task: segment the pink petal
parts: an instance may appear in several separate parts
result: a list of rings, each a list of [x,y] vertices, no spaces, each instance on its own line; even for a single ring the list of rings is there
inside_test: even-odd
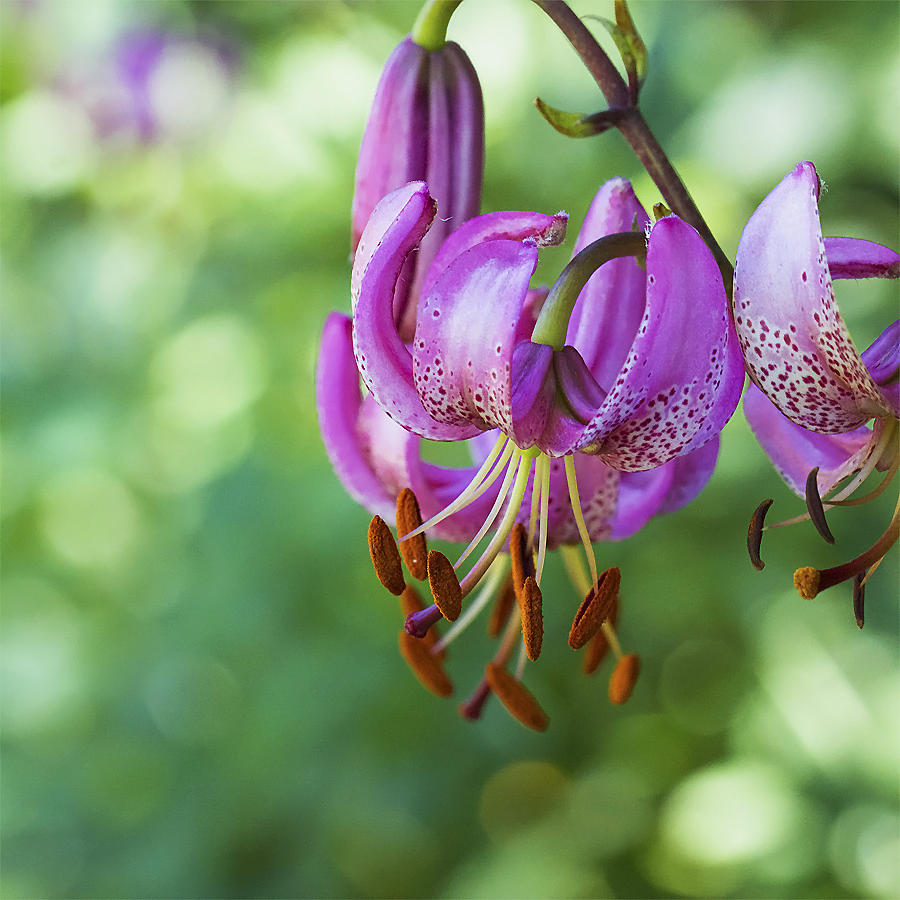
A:
[[[473,426],[461,428],[433,420],[425,410],[415,390],[410,352],[400,338],[393,317],[394,288],[402,263],[427,230],[434,215],[435,205],[424,183],[414,182],[391,193],[378,204],[360,240],[351,277],[351,295],[354,309],[353,330],[354,351],[360,375],[380,406],[402,426],[421,436],[437,440],[456,440],[473,436],[479,430]]]
[[[628,357],[602,407],[587,426],[577,448],[600,455],[611,467],[633,472],[654,468],[703,445],[718,433],[734,412],[742,389],[744,372],[720,274],[712,255],[695,230],[673,215],[656,222],[649,239],[647,263],[647,299],[644,314]]]
[[[566,340],[580,352],[588,368],[602,387],[609,389],[626,359],[643,315],[646,296],[646,276],[633,259],[625,258],[610,261],[599,268],[587,283],[573,309]],[[623,178],[614,178],[604,184],[593,200],[573,249],[573,257],[590,243],[608,234],[631,231],[635,222],[642,232],[649,223],[647,215],[639,203],[629,182]]]
[[[786,418],[761,391],[751,383],[744,397],[743,412],[756,438],[778,472],[792,490],[801,497],[805,496],[805,483],[811,469],[819,466],[818,480],[819,493],[824,493],[861,466],[873,448],[881,427],[879,421],[877,433],[867,426],[862,426],[852,431],[838,434],[823,434],[805,429]]]
[[[830,434],[852,431],[872,417],[889,414],[889,406],[858,355],[837,308],[818,215],[819,180],[812,163],[805,162],[786,176],[752,215],[743,232],[737,252],[734,303],[736,325],[749,371],[763,391],[788,418],[807,429]],[[848,244],[838,246],[839,265],[846,265]]]

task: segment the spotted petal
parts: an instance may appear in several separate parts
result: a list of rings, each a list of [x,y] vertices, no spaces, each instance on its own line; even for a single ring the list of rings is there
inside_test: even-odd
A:
[[[862,362],[837,308],[818,213],[819,180],[813,165],[805,161],[783,179],[752,215],[745,228],[738,247],[735,280],[735,322],[751,376],[775,405],[793,422],[825,435],[854,431],[870,418],[890,414],[890,404]],[[879,262],[873,258],[872,248],[844,239],[833,244],[836,270],[855,276]]]
[[[629,355],[604,403],[587,426],[577,448],[598,455],[611,466],[633,473],[656,467],[703,445],[718,433],[736,409],[743,383],[744,371],[728,309],[720,272],[708,248],[694,229],[673,215],[655,224],[648,243],[646,308]]]
[[[351,280],[351,295],[354,309],[353,332],[354,353],[361,377],[381,407],[402,426],[424,437],[439,440],[457,440],[473,436],[479,429],[474,426],[458,426],[436,421],[424,409],[415,389],[412,371],[412,359],[397,330],[393,315],[394,288],[403,262],[428,229],[435,213],[435,205],[424,182],[413,182],[386,196],[376,207],[364,231],[357,249]]]

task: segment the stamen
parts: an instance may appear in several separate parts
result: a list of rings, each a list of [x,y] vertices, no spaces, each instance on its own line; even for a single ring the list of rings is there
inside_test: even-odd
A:
[[[576,591],[584,597],[592,587],[583,559],[574,546],[563,545],[560,549],[567,574]]]
[[[482,495],[490,486],[504,469],[507,461],[513,452],[514,446],[510,440],[505,435],[501,434],[488,456],[467,486],[453,502],[405,537],[408,539],[435,526],[449,516],[457,512]]]
[[[888,421],[883,428],[881,436],[859,472],[854,479],[828,502],[841,501],[850,496],[877,466],[884,452],[894,437],[896,425],[896,421]]]
[[[549,718],[529,690],[512,676],[501,666],[491,662],[486,666],[486,681],[512,716],[525,726],[539,732],[545,731],[549,724]]]
[[[429,584],[433,598],[443,617],[454,622],[460,615],[463,595],[453,566],[445,555],[435,550],[430,550],[427,559],[427,571]]]
[[[541,651],[543,632],[542,607],[542,597],[541,592],[534,578],[530,576],[525,580],[522,591],[519,596],[522,624],[522,630],[525,649],[529,660],[536,661]]]
[[[516,601],[516,596],[511,574],[509,575],[501,588],[491,612],[488,623],[488,635],[492,638],[497,638],[507,621]]]
[[[403,574],[400,556],[395,540],[388,526],[381,517],[376,515],[371,521],[368,531],[368,545],[370,554],[376,574],[383,586],[396,596],[400,596],[405,588],[405,580]]]
[[[805,497],[810,519],[823,539],[834,545],[835,539],[827,523],[821,498],[818,491],[817,478],[819,467],[814,467],[809,473],[806,482]]]
[[[857,625],[861,630],[864,625],[864,606],[866,573],[860,573],[855,576],[853,584],[853,609]]]
[[[765,499],[757,508],[751,518],[748,530],[747,542],[749,555],[753,566],[760,572],[766,565],[760,555],[762,537],[766,514],[773,503],[773,499]]]
[[[526,578],[535,574],[532,547],[522,523],[517,523],[513,528],[510,534],[509,545],[511,564],[512,583],[516,596],[520,594]]]
[[[487,547],[478,561],[467,574],[461,583],[463,597],[467,595],[480,580],[499,553],[510,534],[521,506],[531,469],[531,462],[537,451],[516,451],[519,455],[515,481],[511,490],[504,515]]]
[[[426,609],[412,612],[408,614],[405,623],[405,630],[409,635],[418,639],[425,639],[432,625],[441,620],[443,616],[437,605],[435,603]]]
[[[450,697],[453,692],[453,684],[445,673],[438,657],[430,652],[424,643],[413,637],[405,631],[401,631],[399,637],[400,650],[404,658],[422,685],[439,697]]]
[[[506,557],[504,555],[497,558],[488,573],[487,578],[477,597],[467,608],[465,612],[454,623],[439,642],[438,649],[443,649],[462,632],[490,601],[496,592],[498,587],[506,572]]]
[[[399,548],[410,574],[419,581],[424,581],[427,577],[427,543],[424,533],[420,533],[412,537],[404,539],[403,537],[423,525],[418,500],[410,488],[403,488],[398,495],[396,511],[397,519],[397,531]]]
[[[592,546],[583,514],[577,488],[577,483],[573,455],[565,456],[565,469],[571,504],[576,523],[585,549],[592,580],[591,584],[596,584],[598,580],[596,562]]]
[[[638,656],[634,654],[628,654],[619,659],[609,681],[609,695],[611,703],[618,705],[625,703],[630,697],[636,684],[640,670],[640,661]]]
[[[482,713],[485,702],[491,694],[491,689],[486,678],[483,678],[476,689],[465,702],[459,705],[458,710],[463,717],[471,720],[475,720],[479,719]]]
[[[604,571],[589,592],[576,614],[569,636],[569,644],[572,649],[580,649],[599,631],[603,623],[610,615],[618,594],[621,580],[619,567],[613,567]]]
[[[602,626],[590,641],[585,652],[582,665],[582,672],[587,675],[593,674],[604,660],[611,646],[605,630]],[[620,601],[617,593],[607,620],[604,624],[614,628],[618,621]]]

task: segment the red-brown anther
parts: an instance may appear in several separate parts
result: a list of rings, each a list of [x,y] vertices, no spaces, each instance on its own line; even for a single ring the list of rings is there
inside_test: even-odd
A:
[[[529,661],[537,661],[541,651],[543,632],[542,607],[542,594],[533,577],[527,576],[519,596],[524,644]]]
[[[773,503],[773,499],[766,499],[757,507],[750,520],[747,539],[748,550],[752,564],[759,571],[765,568],[765,564],[760,555],[763,530],[766,514]]]
[[[511,563],[512,582],[517,598],[521,590],[526,578],[535,574],[532,551],[528,541],[527,531],[523,523],[517,523],[511,531],[509,541],[509,548]]]
[[[411,489],[403,488],[398,495],[396,508],[398,544],[399,548],[410,574],[418,580],[422,581],[427,578],[427,542],[424,534],[420,534],[407,540],[403,540],[403,536],[418,528],[423,523],[417,499]]]
[[[583,657],[582,670],[584,674],[591,675],[597,670],[605,658],[610,648],[610,645],[605,633],[601,627],[588,644]],[[617,595],[607,620],[613,627],[617,626],[621,599]]]
[[[621,657],[615,667],[609,681],[609,695],[611,703],[618,705],[625,703],[631,696],[640,672],[640,661],[637,655],[629,654]]]
[[[503,584],[492,607],[488,623],[488,635],[492,638],[498,637],[509,618],[516,600],[511,574],[504,579]]]
[[[429,584],[434,601],[444,618],[450,621],[455,621],[461,613],[462,593],[459,582],[452,564],[443,554],[435,550],[430,550],[428,554],[427,571]]]
[[[853,609],[857,625],[861,630],[864,626],[864,610],[865,588],[864,580],[867,573],[863,572],[854,577],[853,586]]]
[[[821,536],[830,544],[835,544],[835,539],[827,523],[824,507],[818,489],[817,478],[819,467],[815,467],[808,473],[805,489],[805,497],[808,511],[812,522]]]
[[[618,593],[621,579],[619,567],[613,567],[601,573],[596,584],[589,592],[576,614],[569,637],[569,644],[572,649],[578,649],[585,645],[597,632],[605,620],[609,617]]]
[[[503,667],[492,662],[487,664],[486,671],[487,683],[513,717],[527,727],[540,732],[546,730],[549,724],[549,718],[529,690],[506,671]]]
[[[413,672],[424,687],[439,697],[450,697],[453,692],[453,685],[443,669],[439,658],[431,653],[423,641],[409,635],[405,631],[401,631],[399,638],[400,651]]]
[[[480,718],[485,703],[492,692],[486,678],[483,678],[476,689],[465,702],[461,703],[458,707],[458,712],[465,718],[472,720],[476,720]]]
[[[396,543],[390,529],[381,517],[376,515],[371,521],[368,531],[368,545],[370,554],[376,574],[383,586],[396,596],[400,596],[405,588],[405,583],[400,556]]]
[[[408,585],[400,596],[400,603],[404,616],[408,617],[410,614],[422,612],[425,608],[417,591],[413,586]],[[441,638],[435,629],[429,629],[422,638],[416,638],[422,641],[429,650]],[[442,650],[437,654],[440,659],[444,659],[446,655],[446,651]]]

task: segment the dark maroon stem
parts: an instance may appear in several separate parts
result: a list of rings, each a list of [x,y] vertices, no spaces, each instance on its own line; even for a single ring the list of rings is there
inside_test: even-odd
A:
[[[660,191],[668,207],[677,215],[696,229],[710,249],[720,269],[727,293],[732,296],[733,266],[712,233],[686,187],[647,124],[638,108],[631,104],[628,86],[608,56],[581,20],[563,0],[533,0],[559,28],[572,45],[604,95],[611,109],[628,111],[615,123]]]

